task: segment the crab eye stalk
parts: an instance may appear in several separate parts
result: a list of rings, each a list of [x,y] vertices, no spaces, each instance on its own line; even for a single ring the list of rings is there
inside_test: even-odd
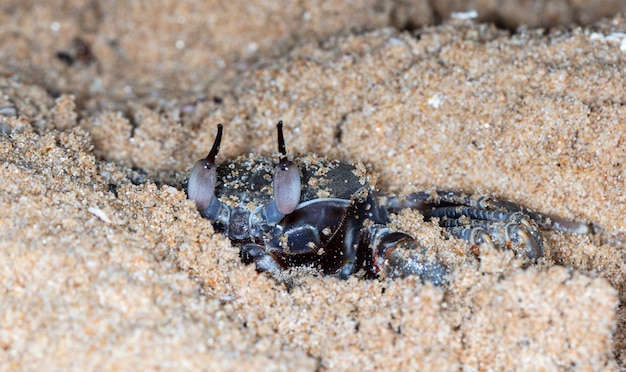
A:
[[[300,177],[297,166],[291,161],[283,161],[275,168],[274,181],[274,197],[278,211],[285,215],[293,212],[299,203],[301,193],[300,186]]]
[[[220,204],[215,197],[214,194],[217,178],[215,160],[219,150],[222,136],[222,124],[217,124],[218,131],[211,150],[206,158],[196,162],[192,170],[188,183],[188,197],[196,202],[197,209],[205,216],[211,217],[214,214],[218,214]]]
[[[299,203],[301,194],[301,181],[298,168],[295,164],[287,159],[285,143],[282,128],[283,124],[282,120],[277,123],[278,139],[278,147],[281,154],[280,162],[274,171],[274,199],[279,212],[286,215],[292,213],[296,208]]]

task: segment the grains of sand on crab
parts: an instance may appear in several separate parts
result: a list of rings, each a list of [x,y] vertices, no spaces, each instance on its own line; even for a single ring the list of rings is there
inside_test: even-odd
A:
[[[354,164],[354,167],[353,174],[359,178],[359,183],[360,181],[361,185],[365,185],[367,181],[368,175],[367,169],[363,163],[357,162],[359,163]]]
[[[319,188],[319,185],[318,178],[314,177],[312,177],[307,181],[308,185],[312,188]]]
[[[316,192],[316,196],[319,198],[327,198],[331,196],[331,193],[326,189],[321,189]]]
[[[279,244],[282,249],[284,253],[289,254],[290,250],[288,242],[288,236],[284,234],[282,234],[279,238]]]
[[[374,225],[375,223],[374,221],[368,218],[364,220],[363,225],[365,227],[370,227]]]

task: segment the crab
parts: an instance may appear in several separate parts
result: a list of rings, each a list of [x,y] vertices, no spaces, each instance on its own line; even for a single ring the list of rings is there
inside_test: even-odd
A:
[[[390,228],[390,215],[406,208],[416,209],[428,220],[437,221],[445,234],[463,239],[475,247],[485,244],[512,250],[521,258],[533,262],[546,255],[541,229],[555,229],[572,233],[589,233],[590,225],[548,216],[509,202],[486,196],[472,195],[456,191],[424,191],[401,196],[392,195],[378,198],[364,165],[328,159],[314,154],[306,154],[288,159],[281,122],[277,124],[279,157],[253,154],[215,165],[221,142],[223,127],[219,123],[213,145],[207,157],[196,162],[192,169],[187,186],[188,198],[194,201],[200,214],[211,221],[217,230],[224,233],[240,250],[240,256],[244,263],[254,263],[258,272],[278,272],[292,267],[309,266],[342,279],[357,274],[365,278],[403,277],[415,274],[425,281],[440,284],[446,281],[447,269],[428,248],[420,245],[415,237],[403,231],[395,231]]]

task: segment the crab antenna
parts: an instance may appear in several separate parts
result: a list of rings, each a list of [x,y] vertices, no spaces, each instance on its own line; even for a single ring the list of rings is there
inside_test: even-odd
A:
[[[215,162],[216,157],[219,151],[221,142],[222,135],[222,131],[223,127],[221,123],[217,125],[218,132],[216,136],[212,147],[209,153],[206,158],[206,160],[212,164],[216,163]]]

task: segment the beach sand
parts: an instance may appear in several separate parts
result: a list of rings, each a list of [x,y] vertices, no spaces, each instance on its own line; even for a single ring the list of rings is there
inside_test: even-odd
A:
[[[0,160],[0,370],[130,370],[138,368],[177,370],[614,370],[626,368],[626,201],[624,190],[626,159],[625,18],[617,16],[583,27],[526,28],[513,32],[485,23],[457,20],[407,31],[390,28],[391,2],[372,2],[355,9],[337,1],[324,7],[280,6],[267,2],[221,4],[165,1],[153,5],[74,2],[43,6],[6,6],[0,14]],[[381,194],[438,189],[461,190],[500,197],[557,217],[591,224],[596,232],[584,235],[546,231],[547,256],[528,268],[510,252],[481,246],[479,254],[463,241],[443,238],[441,229],[411,210],[395,215],[392,226],[412,234],[450,269],[449,283],[439,288],[415,278],[388,280],[337,279],[300,269],[271,278],[240,262],[237,248],[199,216],[183,187],[194,162],[208,154],[219,122],[225,126],[218,162],[244,153],[276,153],[275,123],[284,120],[287,149],[292,154],[313,152],[337,159],[366,164]]]

